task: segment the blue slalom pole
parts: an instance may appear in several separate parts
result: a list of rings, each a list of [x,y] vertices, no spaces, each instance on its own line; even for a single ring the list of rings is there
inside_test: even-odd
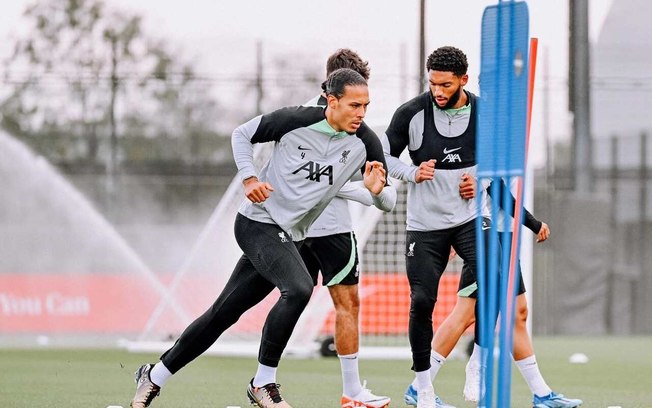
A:
[[[509,200],[509,191],[501,191],[502,179],[506,178],[510,183],[512,177],[523,177],[525,170],[525,146],[528,79],[527,61],[528,45],[528,11],[525,2],[501,1],[496,5],[487,7],[483,15],[482,32],[479,115],[477,150],[479,180],[493,179],[491,215],[493,222],[498,221],[498,207],[509,208],[505,203]],[[511,352],[513,341],[515,286],[514,261],[518,258],[513,247],[518,247],[520,222],[515,230],[516,245],[507,244],[501,250],[496,227],[490,231],[486,251],[480,228],[478,228],[478,265],[479,319],[483,357],[486,364],[481,381],[485,389],[480,407],[510,407],[511,375]],[[496,324],[499,311],[501,316],[500,331],[498,336],[499,348],[496,394],[494,400],[494,382],[495,360],[493,354],[496,336]]]

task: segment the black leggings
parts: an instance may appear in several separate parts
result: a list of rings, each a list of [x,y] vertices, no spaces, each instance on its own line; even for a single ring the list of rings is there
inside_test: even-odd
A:
[[[301,314],[305,308],[311,296],[313,288],[312,280],[299,254],[297,246],[278,225],[256,222],[238,214],[235,223],[235,236],[238,244],[244,253],[238,262],[229,280],[213,305],[203,314],[187,327],[173,347],[161,355],[161,360],[173,374],[207,350],[219,337],[223,332],[237,321],[241,315],[264,299],[275,287],[279,288],[281,295],[277,302],[270,311],[264,324],[258,359],[261,364],[277,367],[284,349]]]
[[[418,371],[424,371],[430,368],[430,360],[431,344],[433,337],[433,324],[432,317],[437,297],[438,287],[442,275],[447,265],[451,247],[453,247],[457,253],[463,260],[464,264],[458,292],[458,296],[477,298],[476,235],[475,219],[462,225],[449,229],[433,231],[407,231],[406,242],[406,266],[410,289],[411,300],[409,326],[409,339],[411,347],[413,360],[413,370]],[[484,220],[488,229],[490,224],[490,220]]]

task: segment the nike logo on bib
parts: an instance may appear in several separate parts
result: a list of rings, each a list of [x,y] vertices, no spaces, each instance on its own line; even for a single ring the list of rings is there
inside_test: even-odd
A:
[[[449,148],[444,148],[443,152],[444,154],[448,154],[456,151],[461,149],[461,147],[456,147],[458,148],[447,149]]]

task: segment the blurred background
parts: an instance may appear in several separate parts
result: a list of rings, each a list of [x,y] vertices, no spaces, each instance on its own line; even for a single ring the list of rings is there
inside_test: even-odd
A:
[[[234,127],[260,113],[304,102],[319,92],[328,55],[340,47],[352,48],[369,61],[371,72],[368,123],[381,132],[398,106],[424,90],[423,58],[440,45],[454,45],[468,53],[471,91],[477,92],[481,16],[489,1],[348,1],[216,2],[208,0],[174,1],[78,0],[12,0],[0,16],[0,310],[0,346],[62,344],[105,345],[155,332],[173,335],[219,294],[219,280],[231,274],[231,259],[217,250],[232,238],[232,223],[218,224],[225,210],[219,206],[235,174],[229,137]],[[650,168],[652,116],[647,105],[652,94],[652,27],[652,3],[642,0],[554,0],[530,3],[530,35],[539,39],[529,164],[533,194],[527,206],[553,230],[549,242],[534,246],[530,290],[534,334],[652,334],[652,275]],[[362,261],[369,274],[402,276],[404,218],[373,219]],[[190,267],[194,273],[187,290],[180,291],[180,278]],[[381,241],[400,242],[396,254],[377,246]],[[392,310],[407,320],[407,299]],[[368,330],[397,335],[394,327]]]

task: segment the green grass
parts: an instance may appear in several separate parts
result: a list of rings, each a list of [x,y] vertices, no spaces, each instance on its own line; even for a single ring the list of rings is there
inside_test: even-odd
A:
[[[128,406],[134,390],[133,373],[141,363],[157,361],[157,355],[130,354],[120,350],[73,350],[51,349],[30,350],[0,349],[0,408],[25,407],[97,407],[104,408],[109,405]],[[552,389],[584,400],[584,408],[615,406],[652,408],[652,337],[605,337],[596,339],[556,337],[534,339],[537,358],[543,374]],[[244,388],[257,369],[255,359],[202,356],[172,378],[152,405],[156,408],[248,406]],[[278,377],[287,400],[296,408],[337,407],[341,390],[339,363],[335,358],[308,360],[282,359]],[[392,407],[403,407],[402,394],[413,377],[409,361],[363,361],[360,368],[362,378],[367,379],[373,391],[391,396],[393,400]],[[459,407],[473,407],[461,397],[464,380],[464,361],[451,360],[442,368],[436,382],[436,390],[446,401]],[[518,371],[513,368],[512,407],[530,407],[531,396]],[[568,364],[568,357],[575,352],[583,352],[591,358],[588,364]]]

